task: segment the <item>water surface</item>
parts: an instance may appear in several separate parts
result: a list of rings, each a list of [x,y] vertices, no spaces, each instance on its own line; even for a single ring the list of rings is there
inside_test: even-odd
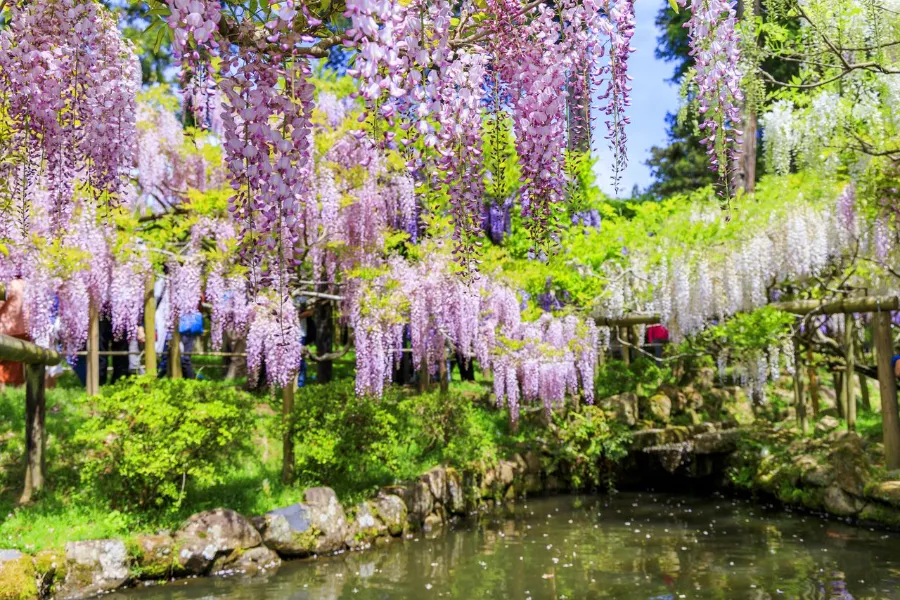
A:
[[[900,535],[857,528],[807,515],[772,511],[744,501],[716,497],[703,499],[677,495],[620,493],[612,496],[536,498],[475,521],[465,522],[437,539],[396,540],[385,547],[331,557],[285,563],[277,572],[256,578],[211,578],[127,591],[109,596],[117,600],[366,600],[459,598],[529,599],[706,600],[814,599],[819,600],[900,600]]]

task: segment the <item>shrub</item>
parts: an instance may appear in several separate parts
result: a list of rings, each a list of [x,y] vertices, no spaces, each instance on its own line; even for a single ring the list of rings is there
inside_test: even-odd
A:
[[[295,410],[292,424],[295,443],[295,455],[297,474],[308,481],[326,484],[336,488],[349,485],[355,489],[392,479],[398,468],[400,439],[399,423],[396,413],[396,396],[389,393],[381,400],[356,396],[353,380],[342,380],[324,385],[307,386],[299,389],[295,397]]]
[[[564,471],[576,489],[599,486],[605,478],[607,485],[611,486],[613,482],[611,478],[614,464],[627,455],[630,433],[618,423],[608,421],[602,410],[595,406],[585,405],[578,411],[570,411],[564,416],[558,413],[554,415],[556,433],[551,443],[550,464],[546,466],[549,473]]]
[[[124,381],[106,390],[102,396],[86,399],[93,416],[77,435],[77,442],[84,448],[81,470],[82,481],[109,496],[115,506],[135,505],[145,508],[171,503],[177,508],[185,496],[186,484],[211,485],[221,482],[222,466],[232,463],[244,449],[253,425],[251,398],[236,389],[193,380],[155,379],[144,377]]]

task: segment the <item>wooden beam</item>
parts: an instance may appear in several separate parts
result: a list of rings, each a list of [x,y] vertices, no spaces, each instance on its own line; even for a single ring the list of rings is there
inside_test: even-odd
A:
[[[282,396],[283,404],[282,408],[283,442],[283,458],[281,479],[283,484],[288,485],[293,482],[294,474],[294,447],[292,421],[292,414],[294,410],[294,405],[296,381],[296,373],[289,384],[282,389]]]
[[[808,425],[804,389],[804,385],[802,377],[803,369],[803,359],[799,341],[794,336],[793,343],[794,363],[793,386],[796,416],[801,430],[805,435],[808,431]]]
[[[844,412],[847,422],[848,431],[855,431],[856,423],[856,398],[854,369],[855,365],[855,321],[849,314],[844,320],[844,343],[846,370],[843,379],[843,384],[845,388],[843,399],[844,401]]]
[[[881,398],[881,406],[883,425],[883,437],[886,466],[888,470],[900,469],[900,414],[898,408],[896,385],[896,380],[892,366],[893,344],[891,333],[891,314],[887,312],[879,312],[875,315],[874,328],[874,336],[879,383]]]
[[[181,360],[181,338],[178,319],[176,319],[173,328],[170,341],[169,352],[169,361],[168,370],[170,378],[175,379],[181,379],[183,376]]]
[[[0,360],[5,360],[29,364],[57,365],[62,361],[62,356],[57,352],[11,336],[0,334]]]
[[[611,327],[627,327],[637,325],[650,325],[662,323],[659,314],[650,314],[636,313],[617,318],[599,317],[595,317],[595,322],[598,326]]]
[[[870,297],[853,297],[830,301],[824,300],[798,300],[786,302],[776,302],[769,305],[776,309],[798,315],[815,314],[829,315],[834,314],[846,314],[885,311],[894,311],[900,309],[900,299],[895,296],[888,296],[880,297],[872,296]]]

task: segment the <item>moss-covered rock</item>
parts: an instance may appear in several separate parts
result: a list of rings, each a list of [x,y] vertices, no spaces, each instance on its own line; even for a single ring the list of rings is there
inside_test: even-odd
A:
[[[36,600],[40,597],[37,580],[37,573],[32,557],[23,555],[3,562],[0,566],[0,600]]]

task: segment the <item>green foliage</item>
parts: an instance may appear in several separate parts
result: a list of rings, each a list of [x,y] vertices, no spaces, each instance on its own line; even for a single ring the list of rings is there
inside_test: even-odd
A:
[[[86,400],[93,416],[78,433],[76,443],[83,448],[82,482],[111,499],[115,506],[145,508],[178,507],[184,499],[187,483],[208,486],[222,481],[222,467],[240,456],[244,450],[252,421],[247,418],[252,406],[248,396],[232,388],[191,380],[155,380],[146,377],[125,381],[105,391],[104,395]]]
[[[598,367],[598,374],[595,380],[595,397],[601,399],[623,393],[653,390],[672,378],[671,370],[665,363],[661,364],[645,357],[639,357],[629,365],[619,360],[610,360]]]
[[[571,411],[564,415],[554,414],[555,434],[552,441],[549,462],[547,469],[548,474],[565,472],[576,489],[599,487],[603,483],[612,486],[612,466],[627,455],[630,433],[622,426],[617,423],[608,421],[603,411],[595,406],[584,406],[578,411]]]

